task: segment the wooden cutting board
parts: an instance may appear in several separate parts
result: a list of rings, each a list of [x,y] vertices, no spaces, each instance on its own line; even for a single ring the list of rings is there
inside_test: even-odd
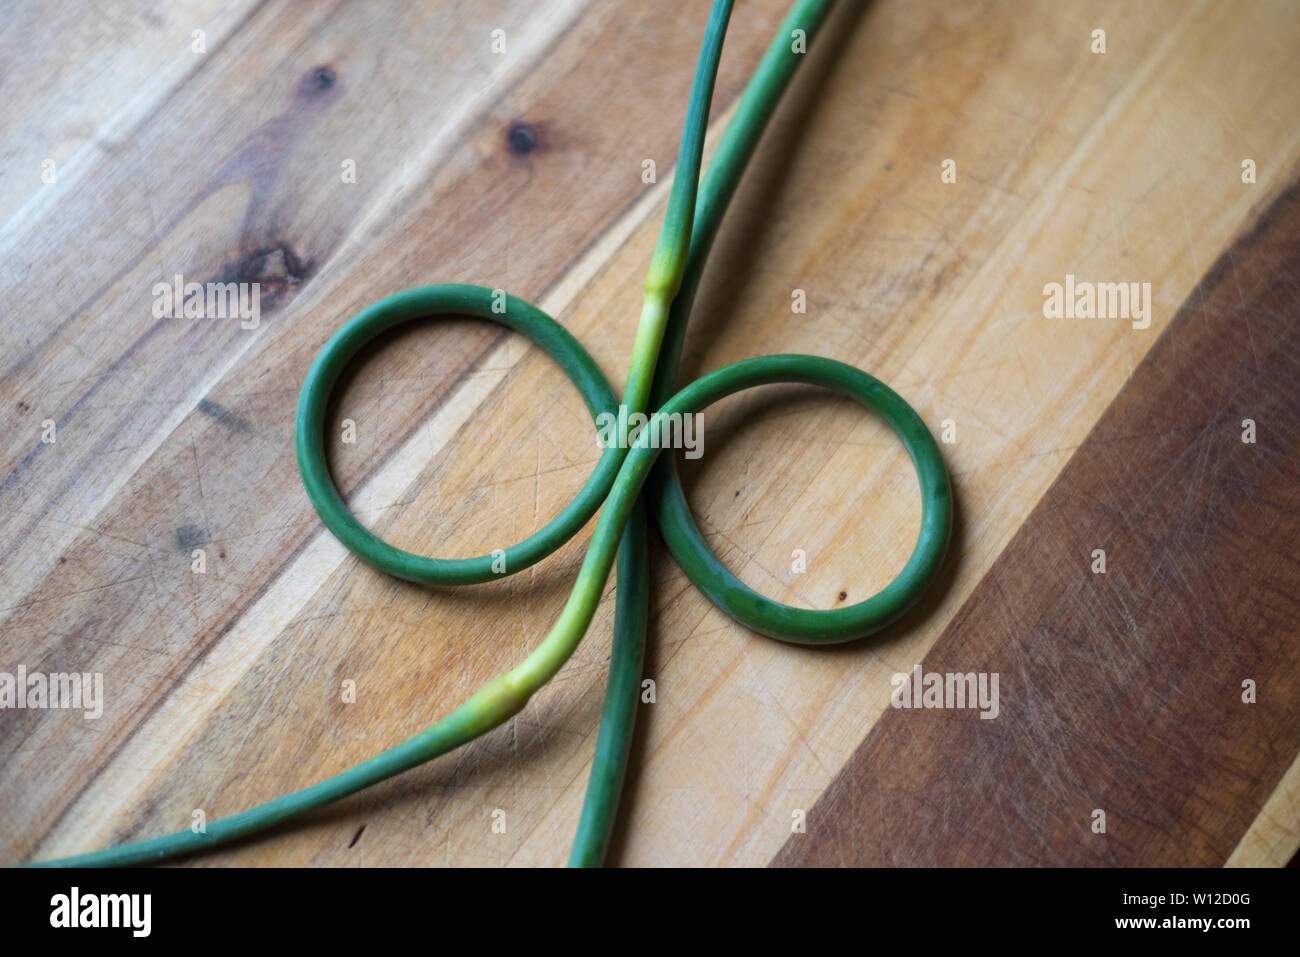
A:
[[[943,579],[918,609],[880,637],[831,650],[786,646],[746,631],[708,604],[656,542],[648,661],[655,702],[642,705],[612,861],[618,864],[1285,864],[1300,845],[1300,350],[1300,59],[1300,9],[1286,2],[880,3],[841,2],[778,113],[722,229],[687,338],[682,381],[749,355],[803,351],[857,364],[901,391],[942,439],[957,499],[957,529]],[[292,449],[294,404],[307,367],[330,333],[370,300],[424,282],[475,282],[533,300],[571,329],[621,387],[708,5],[511,0],[327,4],[176,1],[18,7],[3,32],[0,298],[0,671],[102,672],[104,711],[0,710],[0,864],[48,858],[189,827],[196,809],[214,820],[338,772],[426,727],[536,645],[563,605],[591,529],[538,566],[494,585],[431,591],[368,569],[325,532],[301,489]],[[589,417],[556,366],[519,338],[481,321],[452,320],[410,328],[372,348],[349,374],[332,418],[334,476],[361,519],[394,544],[426,554],[465,558],[519,541],[569,502],[598,458]],[[777,600],[814,609],[863,600],[902,569],[919,523],[919,495],[905,454],[884,425],[815,389],[770,387],[727,400],[706,412],[703,459],[683,464],[689,499],[708,541],[741,579]],[[516,719],[463,750],[256,840],[191,860],[210,864],[560,864],[566,858],[591,762],[609,656],[613,587],[567,668]],[[734,15],[713,105],[712,144],[785,11],[785,0],[744,0]],[[998,674],[1000,712],[892,708],[893,675],[921,672]],[[261,322],[155,317],[155,283],[259,282]],[[1046,318],[1044,286],[1077,281],[1150,283],[1149,326],[1129,318]]]

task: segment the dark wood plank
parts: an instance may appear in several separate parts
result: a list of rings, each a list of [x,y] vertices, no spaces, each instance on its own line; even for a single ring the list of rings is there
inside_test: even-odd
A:
[[[924,672],[998,672],[1000,715],[983,721],[974,710],[889,709],[809,814],[806,833],[791,835],[774,865],[1220,865],[1227,859],[1292,761],[1300,744],[1300,558],[1300,281],[1300,187],[1294,185],[1216,262],[924,661]],[[1107,573],[1092,573],[1092,551],[1106,549]],[[1257,684],[1258,704],[1243,703],[1243,680]],[[1243,443],[1243,419],[1256,421],[1257,443]],[[1106,833],[1093,833],[1094,810],[1105,811]]]

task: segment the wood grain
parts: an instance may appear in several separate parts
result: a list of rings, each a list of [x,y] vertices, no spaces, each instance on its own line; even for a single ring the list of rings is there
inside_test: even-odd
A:
[[[292,454],[292,413],[304,371],[327,336],[366,302],[410,285],[451,280],[504,288],[540,303],[579,336],[618,386],[630,348],[644,272],[662,213],[706,3],[464,2],[114,6],[98,34],[78,4],[20,18],[30,42],[5,35],[5,87],[48,93],[0,100],[7,158],[0,265],[0,669],[104,671],[106,713],[95,723],[66,712],[0,712],[0,861],[44,858],[188,826],[193,809],[221,817],[346,768],[428,725],[534,646],[560,609],[586,538],[497,586],[428,591],[374,574],[324,534],[300,487]],[[889,675],[926,656],[1213,262],[1295,176],[1300,87],[1282,82],[1300,47],[1300,17],[1288,3],[916,4],[843,2],[782,106],[725,224],[687,336],[684,378],[757,353],[807,351],[855,363],[895,386],[936,429],[952,418],[958,441],[944,447],[959,500],[959,532],[943,587],[883,640],[826,652],[782,646],[744,631],[707,604],[665,554],[656,557],[649,661],[658,701],[643,707],[615,858],[625,864],[763,864],[783,847],[794,809],[810,809],[888,707]],[[470,556],[519,540],[559,511],[586,478],[597,452],[582,404],[546,358],[487,324],[448,321],[403,331],[357,362],[338,400],[335,422],[354,420],[358,442],[330,450],[336,478],[362,519],[395,544],[431,555]],[[778,600],[814,608],[866,597],[901,568],[920,515],[907,457],[880,423],[817,393],[770,388],[722,402],[705,416],[705,460],[685,470],[689,497],[709,541],[741,578]],[[197,864],[555,864],[564,861],[591,760],[608,656],[612,594],[572,663],[516,720],[464,750],[257,841],[193,861]],[[175,274],[261,282],[265,314],[257,331],[224,321],[154,320],[150,288]],[[1153,325],[1044,320],[1042,286],[1067,274],[1154,284]],[[784,0],[746,0],[733,18],[712,115],[710,144],[785,10]],[[59,59],[44,23],[100,55]],[[521,156],[507,138],[516,121],[537,131],[537,148]],[[98,98],[67,95],[99,70],[115,77]],[[40,157],[59,156],[57,183],[40,183]],[[1106,55],[1087,51],[1097,25],[1110,36]],[[190,572],[192,548],[207,550],[208,574]],[[1245,156],[1258,160],[1258,183],[1240,182]],[[807,291],[808,313],[791,313],[792,289]],[[188,52],[196,28],[207,29],[207,53]],[[957,183],[939,181],[944,158],[957,160]],[[491,53],[491,30],[506,31],[507,54]],[[1199,473],[1174,471],[1164,481],[1193,487]],[[58,442],[40,443],[43,420],[57,421]],[[657,183],[640,181],[645,158],[657,160]],[[810,557],[806,574],[790,568],[794,548]],[[357,682],[357,702],[340,701],[343,680]],[[506,834],[490,830],[495,809],[507,811]],[[356,161],[356,183],[339,181],[345,159]]]
[[[1250,233],[1229,248],[1192,295],[923,662],[923,672],[1000,673],[1000,713],[991,721],[970,710],[893,709],[881,719],[809,815],[807,834],[792,835],[775,862],[784,865],[1220,865],[1226,862],[1300,751],[1300,600],[1293,586],[1300,577],[1300,398],[1300,312],[1295,267],[1300,258],[1300,187],[1292,187]],[[1242,441],[1246,419],[1257,428],[1253,444]],[[1105,550],[1105,572],[1096,572],[1094,549]],[[1104,833],[1093,827],[1097,808],[1105,813]]]

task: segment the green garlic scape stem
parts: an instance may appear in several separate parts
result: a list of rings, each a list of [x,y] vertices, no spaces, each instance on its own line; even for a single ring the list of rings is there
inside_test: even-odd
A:
[[[447,717],[399,745],[318,784],[210,824],[201,834],[188,831],[55,861],[44,866],[99,866],[143,863],[204,849],[262,830],[422,764],[506,722],[564,665],[589,627],[617,552],[618,582],[610,675],[592,771],[570,861],[574,865],[600,864],[607,848],[635,718],[648,606],[648,560],[645,500],[654,501],[659,528],[686,574],[718,607],[756,631],[810,645],[850,640],[881,629],[911,606],[938,572],[952,529],[951,489],[941,455],[924,422],[899,395],[861,370],[821,357],[786,355],[753,358],[713,371],[672,394],[686,325],[711,245],[736,186],[782,93],[803,56],[791,45],[796,29],[811,43],[834,0],[798,0],[742,96],[696,199],[707,115],[732,0],[715,0],[692,88],[669,207],[646,278],[644,303],[622,401],[629,414],[659,408],[628,450],[608,448],[580,493],[553,521],[507,552],[510,573],[531,566],[570,539],[600,507],[600,516],[570,598],[548,636],[518,667],[492,680]],[[668,415],[687,414],[742,389],[777,382],[802,382],[837,390],[879,413],[898,434],[916,467],[922,493],[922,528],[905,569],[881,592],[848,608],[820,611],[782,606],[744,587],[707,548],[688,512],[670,455],[657,459]],[[410,319],[447,314],[480,316],[522,332],[553,357],[578,388],[591,414],[614,410],[614,396],[595,362],[569,332],[530,303],[507,296],[507,310],[500,314],[496,292],[482,287],[445,284],[405,290],[363,309],[331,337],[309,370],[299,401],[294,440],[305,489],[327,528],[361,559],[392,575],[429,585],[455,585],[489,580],[498,570],[490,558],[433,559],[396,549],[360,525],[334,486],[325,459],[324,427],[329,394],[346,364],[374,337]]]
[[[608,449],[577,497],[544,528],[507,550],[511,573],[533,565],[570,539],[602,508],[576,583],[551,632],[520,665],[490,681],[452,713],[405,742],[320,783],[212,823],[201,833],[186,831],[50,862],[44,866],[108,866],[150,862],[215,846],[270,827],[429,761],[507,722],[563,667],[588,629],[616,556],[617,576],[614,637],[607,691],[589,784],[569,864],[600,865],[608,846],[636,712],[649,597],[645,498],[654,501],[658,526],[689,579],[725,612],[759,632],[807,644],[843,641],[879,630],[912,605],[940,569],[952,525],[952,495],[941,455],[925,423],[902,398],[860,369],[813,356],[781,355],[744,360],[710,373],[672,394],[690,309],[722,218],[777,103],[803,56],[791,46],[796,30],[811,43],[834,0],[799,0],[779,29],[723,136],[702,187],[698,187],[708,112],[732,0],[715,0],[699,55],[668,208],[645,282],[645,296],[622,401],[629,414],[659,408],[628,450]],[[751,592],[706,549],[682,497],[671,455],[658,459],[666,417],[691,412],[741,389],[774,382],[804,382],[839,391],[881,414],[905,444],[922,485],[922,528],[908,564],[885,590],[849,608],[815,612],[784,606]],[[615,398],[597,365],[567,330],[531,304],[507,295],[507,311],[500,314],[495,291],[476,286],[442,285],[405,290],[363,309],[332,336],[310,368],[299,401],[294,440],[304,488],[326,527],[360,558],[391,575],[434,586],[488,581],[498,571],[492,559],[432,559],[394,548],[360,525],[332,483],[324,451],[325,406],[343,368],[371,339],[405,321],[439,315],[467,315],[497,321],[529,337],[555,360],[578,388],[591,415],[614,410]]]

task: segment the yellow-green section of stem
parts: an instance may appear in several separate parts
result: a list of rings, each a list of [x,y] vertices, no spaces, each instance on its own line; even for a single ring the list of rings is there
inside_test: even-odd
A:
[[[645,298],[637,331],[622,402],[629,414],[645,412],[648,403],[658,356],[663,338],[672,297],[676,292],[649,294]]]
[[[626,459],[609,497],[602,509],[601,517],[568,601],[548,635],[521,664],[503,677],[506,688],[524,690],[525,699],[553,677],[573,653],[589,626],[613,564],[623,527],[641,482],[629,473]],[[623,401],[630,414],[645,410],[673,293],[658,292],[646,295],[638,328]]]

